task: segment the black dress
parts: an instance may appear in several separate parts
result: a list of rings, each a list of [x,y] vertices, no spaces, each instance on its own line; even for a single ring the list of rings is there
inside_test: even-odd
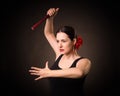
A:
[[[83,93],[83,86],[86,76],[82,78],[73,79],[69,78],[62,78],[58,77],[54,78],[56,77],[52,78],[49,78],[50,83],[51,85],[50,84],[51,90],[51,96],[84,96]],[[57,59],[53,65],[50,69],[53,70],[57,70],[55,69],[60,70],[61,70],[58,66],[58,64],[63,55],[60,55]],[[78,60],[82,59],[83,57],[76,59],[71,66],[71,67],[75,67]]]

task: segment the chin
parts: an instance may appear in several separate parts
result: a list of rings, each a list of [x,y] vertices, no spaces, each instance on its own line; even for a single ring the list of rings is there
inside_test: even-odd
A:
[[[65,52],[60,52],[61,54],[65,54]]]

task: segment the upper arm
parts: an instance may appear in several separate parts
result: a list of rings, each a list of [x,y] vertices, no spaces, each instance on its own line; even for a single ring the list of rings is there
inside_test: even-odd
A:
[[[79,60],[76,66],[76,67],[80,69],[80,70],[83,74],[84,75],[88,74],[90,70],[91,66],[91,61],[89,59],[85,58],[80,60]]]
[[[57,42],[57,41],[54,34],[50,33],[52,34],[47,35],[46,38],[48,41],[50,45],[54,51],[57,57],[60,53],[59,48]]]

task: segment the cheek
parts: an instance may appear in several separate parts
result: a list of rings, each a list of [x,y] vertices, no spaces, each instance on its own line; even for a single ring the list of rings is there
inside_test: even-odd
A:
[[[66,43],[68,44],[64,44],[65,49],[70,50],[74,47],[73,46],[71,43]]]

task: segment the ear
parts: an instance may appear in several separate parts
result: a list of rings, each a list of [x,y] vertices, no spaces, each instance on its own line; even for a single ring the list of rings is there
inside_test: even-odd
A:
[[[75,37],[73,40],[73,44],[75,45],[77,41],[77,39]]]

